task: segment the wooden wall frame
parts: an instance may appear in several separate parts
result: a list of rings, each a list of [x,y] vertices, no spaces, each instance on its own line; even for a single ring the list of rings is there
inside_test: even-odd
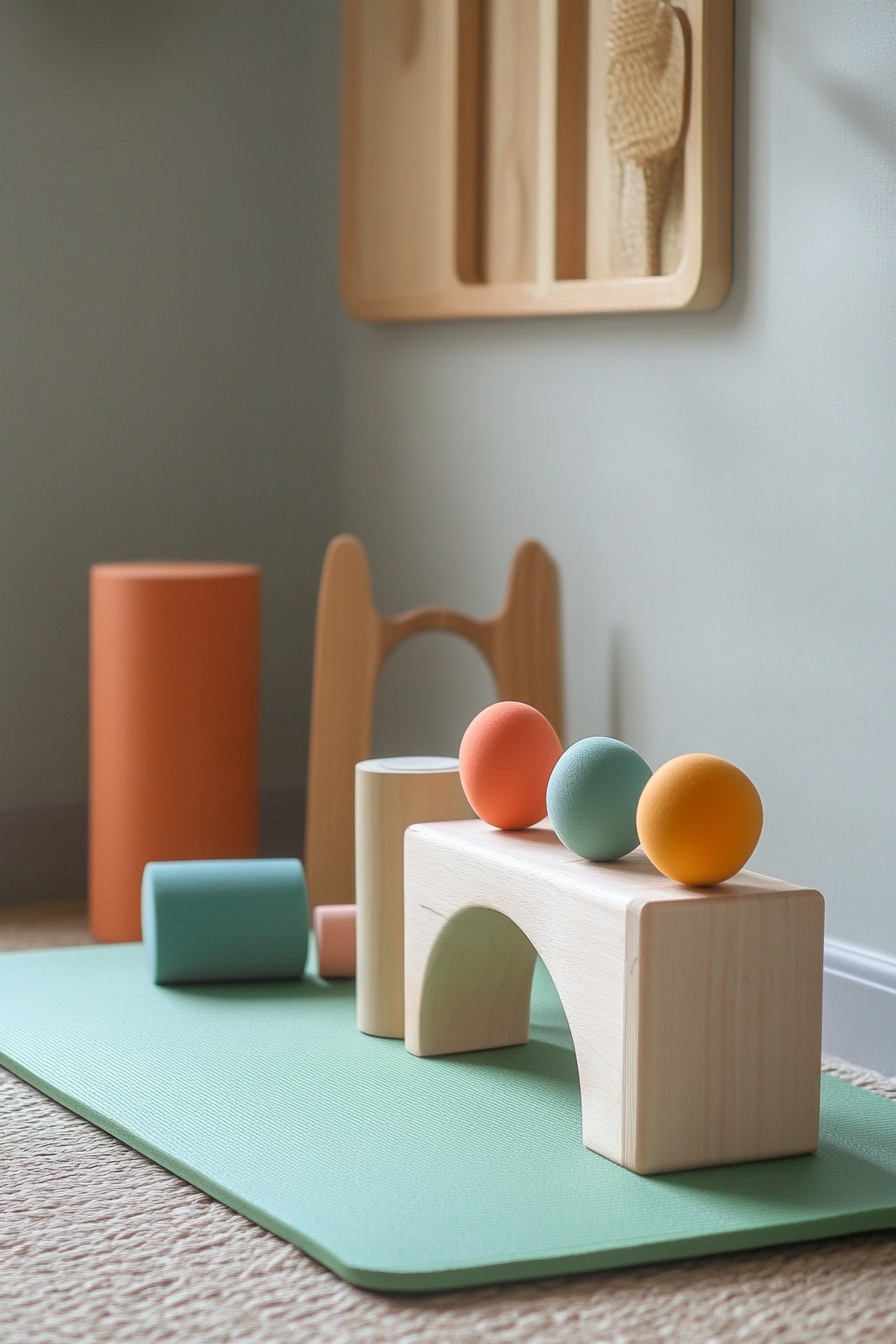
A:
[[[729,291],[731,259],[731,136],[734,0],[621,0],[343,0],[343,69],[341,279],[345,307],[358,318],[372,321],[714,308]],[[665,70],[683,70],[680,137],[663,152],[663,205],[650,264],[650,225],[639,255],[631,182],[650,183],[649,164],[633,166],[618,148],[621,22],[638,25],[641,33],[656,19],[677,41],[678,66],[669,55]]]

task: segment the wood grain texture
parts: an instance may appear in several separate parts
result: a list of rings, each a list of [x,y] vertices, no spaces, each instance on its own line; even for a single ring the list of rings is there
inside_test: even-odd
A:
[[[491,0],[487,7],[487,65],[485,119],[485,197],[484,201],[485,245],[484,282],[535,281],[537,263],[537,218],[540,114],[539,83],[539,0]]]
[[[453,253],[455,177],[456,0],[346,0],[343,30],[343,264],[349,268],[352,283],[371,295],[441,287],[454,276]]]
[[[709,310],[722,302],[730,287],[732,239],[732,209],[733,65],[734,23],[733,0],[717,0],[703,5],[699,13],[689,14],[692,34],[694,70],[700,60],[700,69],[692,81],[690,123],[699,125],[699,147],[701,167],[701,237],[702,271],[691,308]],[[716,53],[729,53],[729,59],[716,58]],[[697,157],[696,135],[691,157]]]
[[[487,11],[485,0],[458,0],[457,110],[455,259],[458,279],[465,284],[481,284],[484,278],[484,216],[482,205],[484,186],[485,128],[484,124]]]
[[[354,864],[353,839],[354,763],[369,756],[376,683],[380,664],[381,617],[374,606],[368,562],[362,546],[354,537],[342,536],[331,542],[324,561],[317,610],[313,672],[304,861],[310,906],[341,903],[353,900]]]
[[[629,964],[637,967],[638,993],[627,1014],[625,1164],[638,1171],[656,1171],[742,1161],[814,1151],[818,1142],[824,903],[819,893],[770,885],[756,875],[745,873],[720,886],[678,901],[642,899],[629,907]]]
[[[419,822],[470,818],[474,817],[461,785],[457,762],[437,764],[429,757],[363,761],[355,766],[355,837],[357,928],[357,960],[356,983],[358,1028],[365,1034],[402,1039],[404,1032],[404,832],[409,825]]]
[[[558,0],[557,19],[556,204],[555,275],[558,280],[583,279],[586,275],[587,165],[589,17],[589,0]]]
[[[615,205],[620,161],[609,152],[606,111],[610,0],[588,0],[587,24],[582,23],[583,0],[420,0],[424,15],[418,63],[431,62],[417,84],[400,62],[400,32],[386,52],[382,35],[367,30],[397,0],[345,0],[342,237],[342,288],[346,305],[357,318],[379,321],[716,307],[730,285],[732,36],[733,0],[683,0],[674,7],[689,35],[689,104],[683,150],[671,159],[661,231],[652,234],[659,275],[626,274]],[[587,92],[582,95],[574,34],[587,27]],[[581,177],[582,103],[587,103],[587,171]],[[395,81],[403,89],[401,110],[387,87]]]
[[[318,601],[313,679],[304,861],[311,907],[354,900],[354,766],[369,757],[377,676],[384,660],[397,645],[413,634],[434,630],[448,631],[470,641],[483,654],[494,672],[499,699],[520,699],[544,712],[563,740],[563,707],[559,631],[559,599],[557,573],[552,560],[536,541],[521,544],[513,559],[505,605],[494,618],[476,619],[443,607],[419,608],[394,617],[381,616],[374,603],[367,555],[358,539],[345,534],[332,540],[325,557]]]
[[[488,0],[484,118],[484,280],[486,284],[528,282],[544,286],[553,277],[556,65],[556,0]]]
[[[523,1043],[528,1036],[528,997],[535,952],[544,960],[566,1012],[579,1068],[584,1145],[642,1175],[810,1152],[818,1142],[824,903],[819,893],[747,871],[714,889],[685,888],[658,874],[640,850],[615,863],[591,864],[566,850],[546,824],[521,832],[498,832],[478,821],[412,826],[405,838],[405,1032],[407,1049],[422,1056]]]

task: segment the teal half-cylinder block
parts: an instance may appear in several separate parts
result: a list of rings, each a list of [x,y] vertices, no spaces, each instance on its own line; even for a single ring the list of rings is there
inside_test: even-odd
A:
[[[296,859],[253,859],[152,862],[145,866],[141,902],[143,939],[154,984],[190,983],[302,978],[307,954],[309,919],[307,891],[302,864]]]

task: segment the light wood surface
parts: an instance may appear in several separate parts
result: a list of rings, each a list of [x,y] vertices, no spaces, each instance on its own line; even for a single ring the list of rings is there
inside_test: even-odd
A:
[[[539,194],[539,138],[543,116],[539,84],[539,0],[494,0],[487,6],[485,140],[485,220],[484,280],[488,283],[536,280],[537,221],[535,212]]]
[[[465,284],[480,284],[484,277],[484,260],[483,213],[480,207],[485,179],[484,113],[486,86],[486,10],[482,0],[457,0],[458,10],[457,83],[464,92],[457,100],[456,146],[455,261],[458,280]],[[351,229],[352,217],[343,210],[343,247],[350,247],[353,240]],[[350,273],[352,262],[350,251],[343,251],[344,274]],[[351,173],[354,159],[348,154],[343,162],[347,172]]]
[[[589,0],[557,0],[556,208],[555,275],[558,280],[583,279],[587,274],[586,251],[587,183],[589,27]]]
[[[823,899],[815,892],[766,886],[762,878],[746,874],[685,901],[639,898],[628,907],[627,966],[637,969],[637,983],[628,981],[630,1037],[626,1044],[625,1163],[636,1170],[692,1167],[811,1151],[817,1147],[823,967]]]
[[[486,9],[487,20],[484,125],[484,280],[486,284],[525,282],[547,284],[553,278],[553,266],[555,149],[554,136],[556,92],[556,0],[491,0]]]
[[[716,307],[730,285],[732,34],[733,0],[683,0],[674,8],[674,72],[681,76],[682,34],[688,35],[683,142],[674,143],[669,113],[665,148],[643,163],[613,155],[608,137],[621,118],[606,119],[611,0],[415,0],[411,42],[407,5],[400,0],[345,0],[341,265],[343,299],[355,317],[380,320]],[[641,193],[641,229],[649,274],[631,274],[629,210],[620,212],[627,170]]]
[[[355,766],[355,834],[357,929],[357,959],[356,982],[358,1028],[368,1034],[399,1039],[404,1036],[404,880],[403,849],[405,828],[416,822],[472,818],[473,814],[461,786],[457,760],[447,758],[413,757],[364,761]]]
[[[455,188],[454,154],[446,158],[446,149],[453,137],[456,23],[454,0],[347,0],[344,16],[343,141],[343,212],[349,228],[342,241],[351,244],[350,266],[360,288],[370,295],[438,288],[450,280]]]
[[[554,979],[575,1045],[582,1099],[583,1139],[587,1147],[641,1174],[812,1152],[818,1141],[824,903],[820,893],[747,871],[713,889],[685,888],[659,875],[640,850],[613,864],[588,863],[564,848],[546,823],[525,832],[499,832],[478,821],[411,826],[405,837],[406,1048],[424,1056],[523,1043],[528,1039],[529,994],[536,951]]]
[[[479,649],[493,670],[499,698],[525,701],[545,714],[563,740],[563,706],[560,658],[558,581],[554,564],[540,544],[531,540],[520,546],[513,558],[505,606],[494,618],[477,619],[443,607],[419,608],[394,617],[383,617],[375,606],[367,557],[359,540],[346,534],[331,541],[324,562],[318,603],[314,661],[304,862],[311,906],[348,902],[354,900],[354,766],[369,757],[376,683],[381,665],[392,650],[411,634],[442,629],[466,639]]]

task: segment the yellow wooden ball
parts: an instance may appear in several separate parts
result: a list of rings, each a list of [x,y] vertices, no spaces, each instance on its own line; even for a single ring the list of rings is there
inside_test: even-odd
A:
[[[661,873],[686,885],[713,885],[731,877],[746,864],[761,836],[763,813],[760,797],[752,782],[737,766],[712,755],[695,753],[677,757],[660,767],[648,781],[639,799],[636,822],[639,839],[649,859]]]

